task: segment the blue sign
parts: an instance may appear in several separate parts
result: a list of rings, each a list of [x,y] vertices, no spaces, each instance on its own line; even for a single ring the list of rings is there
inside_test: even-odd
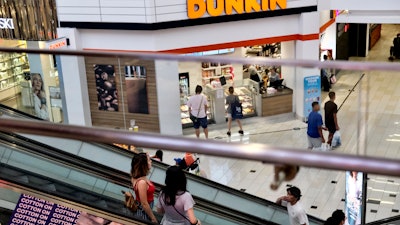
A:
[[[317,102],[321,103],[321,79],[319,75],[316,76],[304,77],[304,117],[308,119],[308,116],[312,110],[312,104],[313,102]]]

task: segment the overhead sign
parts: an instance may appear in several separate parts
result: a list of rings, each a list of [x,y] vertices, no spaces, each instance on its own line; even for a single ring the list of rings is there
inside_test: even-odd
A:
[[[287,6],[287,0],[187,0],[188,17],[191,19],[195,19],[203,17],[207,13],[209,16],[214,17],[223,15],[240,14],[256,12],[271,11],[276,10],[279,5],[279,9],[285,9]]]
[[[0,29],[14,29],[14,26],[13,19],[9,18],[0,18]]]

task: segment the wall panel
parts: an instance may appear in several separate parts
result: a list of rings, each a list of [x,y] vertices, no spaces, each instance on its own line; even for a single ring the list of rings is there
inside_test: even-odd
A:
[[[114,58],[85,57],[86,72],[90,104],[91,117],[93,126],[126,129],[129,127],[131,119],[135,119],[140,131],[151,132],[160,132],[157,98],[157,94],[155,76],[155,66],[154,61],[124,59],[120,59],[120,67],[118,59]],[[124,72],[124,65],[138,65],[146,67],[147,73],[147,85],[149,109],[149,114],[137,114],[128,112],[125,78],[124,74],[119,77],[119,71]],[[102,111],[98,109],[95,75],[93,67],[95,64],[108,65],[114,65],[116,77],[116,85],[118,93],[119,112]]]

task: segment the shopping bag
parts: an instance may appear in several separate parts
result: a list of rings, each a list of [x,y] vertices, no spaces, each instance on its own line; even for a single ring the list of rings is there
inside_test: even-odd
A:
[[[337,147],[341,145],[341,135],[339,131],[336,131],[333,136],[332,141],[332,147]]]
[[[319,147],[315,147],[311,150],[320,151],[329,151],[330,150],[330,146],[328,144],[324,143]]]
[[[232,119],[242,119],[243,117],[243,113],[242,104],[239,102],[237,101],[231,104],[231,113]]]

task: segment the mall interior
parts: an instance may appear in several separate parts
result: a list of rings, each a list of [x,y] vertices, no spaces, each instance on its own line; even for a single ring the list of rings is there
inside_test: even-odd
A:
[[[24,0],[14,1],[0,0],[0,224],[156,224],[176,224],[231,225],[235,224],[310,225],[334,224],[357,225],[400,224],[400,107],[396,103],[400,94],[400,6],[397,0],[250,0]],[[325,103],[330,101],[330,92],[335,92],[337,126],[332,145],[310,146],[310,137],[307,132],[312,123],[313,101],[320,104],[319,114],[325,122]],[[187,180],[187,189],[196,204],[182,206],[182,215],[174,206],[160,213],[161,192],[168,187],[166,174],[175,164],[182,168]],[[150,187],[155,187],[149,209],[136,197],[137,211],[129,209],[124,192],[135,192],[140,179],[133,177],[134,159],[144,155],[151,158],[146,193],[149,200]],[[299,213],[275,202],[292,187],[297,187],[301,190],[296,203]],[[237,116],[231,110],[229,86],[240,101],[239,116],[229,129],[226,123]],[[329,219],[337,209],[345,216],[340,222],[330,223]],[[207,137],[198,118],[202,109],[207,126]],[[194,105],[197,86],[202,88],[202,100]],[[200,124],[200,136],[196,136],[195,124]],[[322,135],[328,140],[329,131],[321,130]],[[302,212],[308,221],[297,220]],[[191,221],[193,209],[196,223]],[[140,216],[139,211],[151,218]],[[163,152],[161,159],[155,156]]]

